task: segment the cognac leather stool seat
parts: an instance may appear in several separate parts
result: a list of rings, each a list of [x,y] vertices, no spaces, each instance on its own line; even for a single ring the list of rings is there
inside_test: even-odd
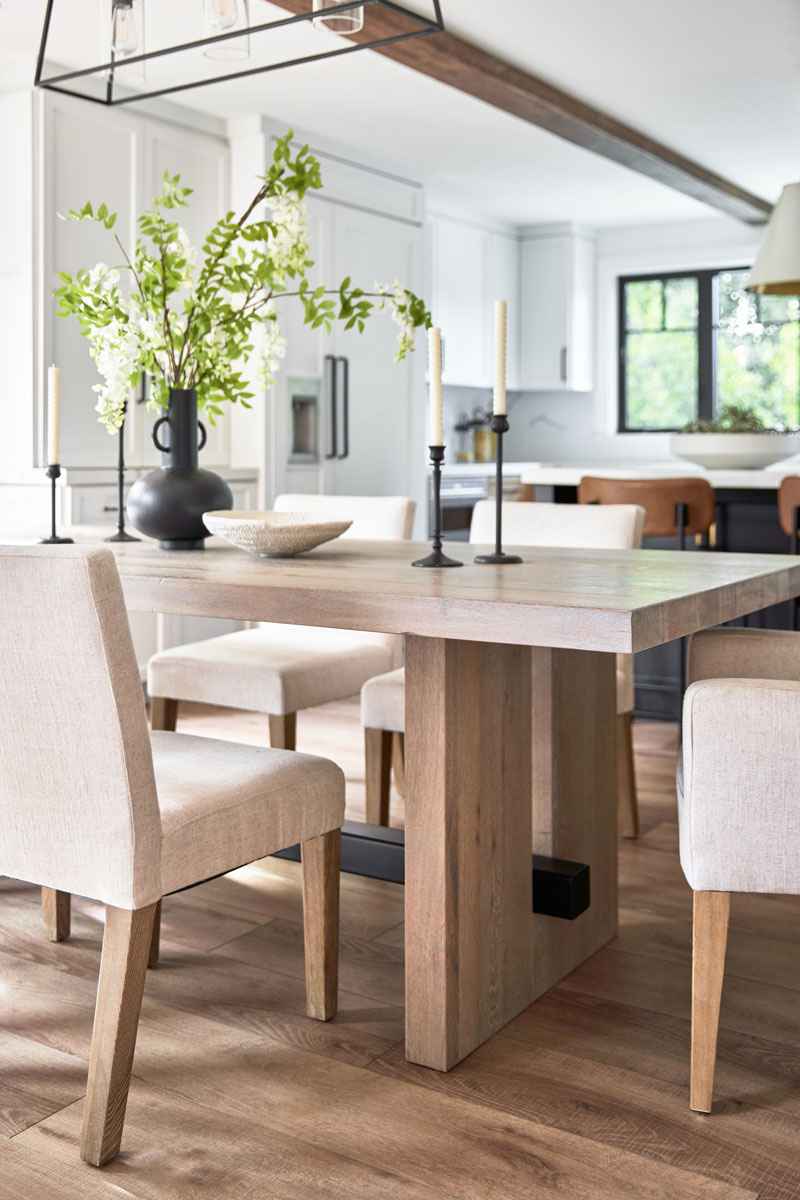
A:
[[[800,539],[800,476],[787,476],[782,481],[778,490],[778,509],[779,521],[782,529],[790,538],[790,553],[796,555]],[[800,610],[800,597],[795,597],[792,601],[792,627],[797,630],[798,614]]]

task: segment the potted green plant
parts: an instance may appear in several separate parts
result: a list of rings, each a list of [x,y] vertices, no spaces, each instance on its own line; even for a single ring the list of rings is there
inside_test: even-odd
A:
[[[311,267],[307,191],[322,188],[320,165],[307,146],[293,150],[291,130],[275,144],[273,162],[243,214],[226,213],[213,225],[199,253],[174,215],[187,204],[191,190],[165,172],[161,193],[139,218],[136,244],[130,254],[114,231],[116,216],[103,204],[69,212],[69,220],[98,222],[112,235],[123,261],[113,268],[101,263],[72,275],[59,271],[58,316],[77,318],[103,381],[95,386],[99,419],[112,434],[120,428],[131,392],[146,372],[150,382],[148,405],[163,414],[153,428],[154,443],[163,452],[162,467],[134,483],[126,505],[132,524],[167,548],[202,548],[207,533],[202,512],[233,507],[230,490],[220,477],[198,468],[198,454],[206,437],[197,412],[205,413],[212,425],[229,403],[249,407],[253,396],[243,369],[248,360],[257,359],[259,386],[269,388],[287,348],[279,324],[276,297],[294,297],[304,308],[306,323],[331,330],[334,320],[361,331],[374,311],[389,310],[400,327],[396,362],[413,350],[416,329],[432,324],[423,300],[399,283],[376,284],[370,293],[345,278],[336,288],[311,288],[307,276]]]
[[[747,469],[764,468],[781,461],[800,451],[800,434],[777,424],[771,427],[753,410],[747,407],[729,403],[721,406],[714,420],[699,420],[691,422],[671,438],[671,451],[676,456],[710,469]]]

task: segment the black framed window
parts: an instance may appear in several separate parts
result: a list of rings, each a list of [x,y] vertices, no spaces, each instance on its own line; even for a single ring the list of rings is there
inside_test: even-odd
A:
[[[738,268],[688,271],[620,277],[618,287],[619,373],[619,432],[675,431],[695,419],[711,419],[722,404],[735,404],[754,409],[769,425],[794,426],[800,424],[800,301],[796,297],[751,295],[744,290],[749,269]]]

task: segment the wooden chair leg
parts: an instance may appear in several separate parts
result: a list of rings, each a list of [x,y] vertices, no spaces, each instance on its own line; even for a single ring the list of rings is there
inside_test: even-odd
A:
[[[160,933],[162,901],[158,901],[155,907],[155,912],[152,933],[148,958],[148,968],[152,968],[156,966],[159,960],[160,952]]]
[[[639,822],[632,734],[632,714],[630,712],[617,715],[617,756],[618,824],[620,835],[626,838],[637,838],[639,831]]]
[[[321,836],[304,841],[301,846],[307,1010],[308,1017],[326,1021],[335,1017],[337,1007],[338,973],[340,851],[341,831],[337,829]]]
[[[152,730],[169,731],[175,731],[178,712],[178,700],[173,698],[153,696],[150,700],[150,721]]]
[[[405,796],[405,737],[404,733],[395,731],[393,735],[392,754],[393,769],[396,789],[400,796]]]
[[[45,936],[49,941],[60,942],[69,937],[71,921],[71,897],[70,893],[44,887],[41,889],[42,903],[42,916]]]
[[[99,1167],[114,1158],[118,1152],[121,1140],[154,918],[157,904],[133,911],[106,906],[106,920],[91,1052],[81,1145],[81,1159]]]
[[[365,728],[366,820],[368,824],[388,826],[390,810],[390,793],[393,735],[391,731]]]
[[[730,906],[730,892],[694,891],[691,1052],[690,1091],[690,1106],[692,1110],[709,1113],[711,1109],[721,1000]]]
[[[268,719],[269,723],[270,743],[272,748],[284,749],[294,751],[296,747],[296,726],[297,716],[296,712],[279,715],[269,714]]]

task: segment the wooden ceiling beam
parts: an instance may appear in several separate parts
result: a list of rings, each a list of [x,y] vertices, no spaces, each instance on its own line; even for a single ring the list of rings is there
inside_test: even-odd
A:
[[[773,207],[770,203],[564,91],[447,31],[375,48],[375,52],[437,80],[587,150],[611,160],[748,224],[765,223]],[[376,6],[367,7],[364,31],[350,39],[358,42],[395,36],[411,26],[401,14]],[[275,5],[296,14],[308,11],[309,0],[271,0]]]

